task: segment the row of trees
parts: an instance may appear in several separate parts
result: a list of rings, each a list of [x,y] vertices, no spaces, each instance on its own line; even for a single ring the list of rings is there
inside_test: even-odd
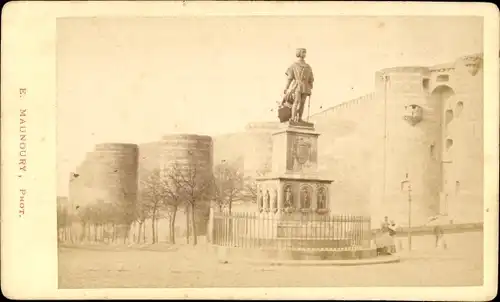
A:
[[[158,221],[165,218],[169,221],[169,242],[176,243],[175,225],[178,212],[183,209],[186,216],[186,239],[189,244],[192,235],[193,245],[197,244],[198,225],[205,225],[211,203],[215,206],[218,211],[232,211],[233,203],[238,200],[255,201],[257,192],[256,183],[244,181],[242,172],[235,166],[225,162],[221,163],[215,166],[213,173],[209,176],[201,166],[194,164],[185,164],[175,163],[163,169],[156,169],[142,173],[140,188],[137,196],[130,194],[124,189],[122,193],[122,201],[118,204],[107,203],[103,200],[98,200],[84,207],[77,207],[74,215],[62,207],[58,207],[58,228],[65,231],[72,222],[77,221],[84,228],[80,240],[106,241],[113,242],[122,237],[124,244],[128,239],[132,225],[135,223],[137,227],[135,242],[146,242],[145,234],[146,220],[151,219],[152,243],[158,243]],[[93,236],[90,235],[93,228]]]

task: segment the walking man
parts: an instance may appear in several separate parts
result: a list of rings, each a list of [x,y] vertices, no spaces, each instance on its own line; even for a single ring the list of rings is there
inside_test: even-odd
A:
[[[435,248],[439,248],[440,246],[444,249],[447,249],[447,246],[442,225],[445,224],[444,218],[443,215],[439,214],[440,215],[433,216],[429,218],[427,225],[429,225],[433,226],[433,233],[435,240]]]

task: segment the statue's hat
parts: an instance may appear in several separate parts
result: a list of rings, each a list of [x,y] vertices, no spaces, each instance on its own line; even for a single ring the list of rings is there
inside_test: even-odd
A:
[[[306,51],[306,49],[304,48],[297,48],[296,51],[296,56],[299,56],[300,55],[302,51]]]

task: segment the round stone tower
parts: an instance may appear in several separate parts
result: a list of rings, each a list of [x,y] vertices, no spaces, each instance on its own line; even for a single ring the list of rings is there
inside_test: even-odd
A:
[[[376,149],[372,169],[373,211],[374,221],[379,222],[385,215],[402,225],[407,225],[410,221],[410,208],[408,186],[411,185],[411,225],[420,225],[425,222],[430,215],[434,215],[439,212],[439,197],[441,177],[440,163],[441,135],[441,105],[433,101],[429,93],[429,69],[425,67],[398,67],[382,70],[376,73],[376,94],[380,105],[374,113],[373,128],[375,132]]]
[[[173,134],[163,136],[159,144],[160,146],[160,167],[167,167],[175,162],[181,165],[187,164],[190,165],[195,164],[201,173],[206,173],[211,176],[213,165],[213,144],[211,136],[206,136],[190,134]]]
[[[134,144],[114,143],[104,143],[96,145],[94,152],[90,153],[88,157],[89,167],[93,174],[92,189],[95,194],[95,201],[101,201],[115,204],[122,204],[124,207],[133,205],[137,197],[138,175],[138,146]]]
[[[247,147],[244,154],[244,173],[246,177],[255,177],[259,173],[266,173],[271,171],[272,163],[272,148],[273,144],[272,137],[272,133],[279,129],[279,122],[255,122],[247,125],[246,130],[246,141],[244,142]]]

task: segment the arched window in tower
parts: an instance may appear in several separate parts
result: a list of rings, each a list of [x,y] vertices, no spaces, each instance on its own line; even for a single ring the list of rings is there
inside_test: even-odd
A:
[[[460,181],[456,181],[455,184],[455,194],[458,194],[460,190]]]
[[[458,103],[457,101],[455,112],[457,117],[459,117],[461,113],[463,110],[463,103],[464,102],[460,101]]]
[[[445,140],[447,141],[445,143],[446,149],[446,151],[449,151],[453,145],[453,140],[449,138]]]
[[[445,115],[445,119],[446,125],[447,125],[453,120],[454,116],[453,110],[449,109],[447,111],[446,109]]]
[[[433,157],[434,157],[435,146],[436,145],[432,144],[430,146],[430,156]]]

